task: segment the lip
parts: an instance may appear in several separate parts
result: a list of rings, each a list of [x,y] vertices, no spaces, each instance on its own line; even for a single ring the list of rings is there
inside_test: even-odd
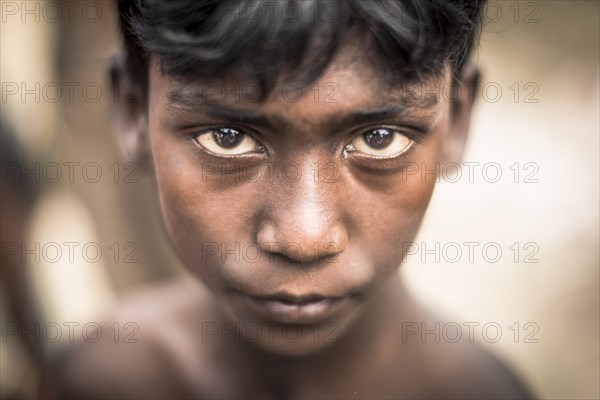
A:
[[[313,324],[324,322],[328,319],[333,319],[349,302],[349,296],[334,297],[314,296],[292,297],[294,296],[279,296],[257,297],[243,294],[242,297],[247,306],[261,318],[266,321],[284,324]]]

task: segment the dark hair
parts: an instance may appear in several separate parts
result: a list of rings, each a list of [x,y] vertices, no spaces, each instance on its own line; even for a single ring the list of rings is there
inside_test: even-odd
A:
[[[224,78],[228,73],[241,71],[264,87],[269,85],[268,79],[273,79],[284,73],[293,74],[296,81],[308,84],[320,76],[332,60],[342,42],[361,37],[371,40],[369,47],[375,51],[375,57],[370,56],[369,61],[375,63],[383,72],[397,75],[422,77],[441,71],[446,62],[450,63],[455,74],[461,71],[479,33],[483,5],[486,0],[321,0],[118,0],[121,28],[124,35],[128,67],[131,77],[145,89],[150,55],[158,56],[163,72],[176,77],[199,77],[203,79]]]

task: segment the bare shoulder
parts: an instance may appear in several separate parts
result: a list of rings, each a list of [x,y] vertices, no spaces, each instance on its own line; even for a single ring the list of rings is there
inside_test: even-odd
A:
[[[149,288],[126,297],[101,323],[102,337],[97,341],[87,341],[66,351],[54,367],[55,383],[51,391],[63,398],[190,398],[198,396],[198,386],[203,386],[202,375],[197,373],[202,367],[203,347],[198,344],[196,328],[207,318],[206,304],[207,294],[203,288],[192,283],[178,280]]]
[[[529,399],[533,398],[530,391],[515,371],[510,368],[497,356],[482,346],[473,341],[469,335],[460,335],[458,340],[443,339],[449,335],[441,334],[440,330],[434,327],[448,326],[444,320],[424,313],[419,315],[427,316],[422,325],[411,327],[421,330],[420,334],[415,334],[408,337],[403,330],[402,352],[405,356],[405,360],[401,362],[402,370],[411,371],[408,384],[417,396],[425,394],[426,398],[495,399]],[[429,330],[423,335],[425,327]]]
[[[518,375],[496,356],[476,343],[461,342],[459,343],[444,343],[434,346],[428,346],[427,355],[424,359],[431,374],[438,384],[429,388],[435,393],[435,397],[469,399],[473,398],[500,399],[530,399],[534,397]]]
[[[400,353],[403,359],[398,363],[401,371],[409,371],[406,378],[397,381],[407,388],[413,397],[472,399],[533,399],[532,393],[517,372],[497,356],[483,346],[474,341],[474,337],[461,331],[458,323],[448,321],[423,308],[419,304],[408,301],[408,313],[401,318],[401,339]],[[454,330],[443,331],[444,327],[459,327]]]

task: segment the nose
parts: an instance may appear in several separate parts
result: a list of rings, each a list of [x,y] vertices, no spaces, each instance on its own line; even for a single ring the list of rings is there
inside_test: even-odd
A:
[[[281,179],[274,182],[272,190],[269,196],[257,225],[256,241],[261,250],[270,253],[278,254],[296,262],[305,263],[313,263],[332,258],[344,251],[349,241],[348,228],[344,220],[343,195],[340,191],[339,182],[334,182],[316,179],[316,175],[312,173],[310,166],[305,165],[295,179]]]

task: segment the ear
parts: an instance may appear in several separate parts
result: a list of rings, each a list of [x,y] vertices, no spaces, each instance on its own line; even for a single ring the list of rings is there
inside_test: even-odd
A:
[[[126,158],[134,162],[142,169],[152,170],[152,160],[148,133],[147,112],[142,89],[139,85],[131,80],[127,70],[125,61],[126,57],[122,50],[113,54],[111,58],[110,76],[114,97],[112,114],[116,123],[122,150]]]
[[[441,159],[442,163],[459,163],[461,162],[470,126],[471,114],[480,80],[480,73],[478,67],[469,62],[464,68],[462,74],[453,91],[450,107],[450,126],[445,139]]]

